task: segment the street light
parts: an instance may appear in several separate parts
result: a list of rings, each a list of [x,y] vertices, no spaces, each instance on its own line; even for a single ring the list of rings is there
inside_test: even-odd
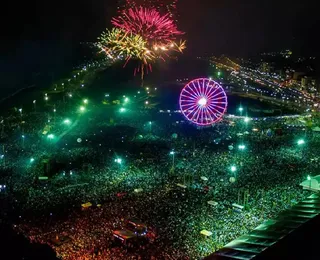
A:
[[[309,189],[311,189],[311,178],[309,174],[307,177],[307,179],[309,182]]]
[[[68,125],[72,122],[68,119],[65,119],[63,122],[64,124]]]
[[[116,161],[114,162],[120,165],[122,164],[122,159],[121,158],[117,158],[113,161]]]
[[[244,118],[244,122],[248,123],[250,120],[250,118],[246,117]]]
[[[122,107],[121,109],[120,107],[120,113],[122,113],[126,112],[126,109]]]
[[[32,158],[30,159],[30,163],[34,162],[34,160],[36,159]]]
[[[80,108],[80,112],[84,112],[86,110],[84,106],[81,106]]]
[[[172,150],[172,152],[171,150],[169,154],[172,155],[172,168],[174,171],[175,163],[175,151]]]
[[[22,137],[22,145],[24,149],[25,139],[25,135],[20,136]]]
[[[236,172],[237,171],[237,167],[233,165],[230,167],[231,171],[232,172]]]
[[[46,137],[51,140],[54,139],[54,135],[52,134],[50,134]]]
[[[88,104],[88,99],[84,99],[83,102],[84,104]]]
[[[127,96],[124,100],[125,103],[129,102],[129,98]]]
[[[300,146],[305,144],[305,141],[303,139],[299,139],[297,142],[298,145]]]
[[[244,150],[246,149],[246,146],[242,144],[238,146],[238,149],[243,151]]]

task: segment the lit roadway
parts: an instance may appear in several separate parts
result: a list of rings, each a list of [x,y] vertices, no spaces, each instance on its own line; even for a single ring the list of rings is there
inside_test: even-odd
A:
[[[245,97],[265,100],[269,102],[275,103],[281,106],[286,106],[298,110],[302,112],[306,112],[310,111],[316,107],[316,102],[314,98],[309,94],[298,90],[293,88],[289,88],[282,86],[279,82],[282,80],[276,75],[270,76],[270,75],[261,73],[260,71],[248,68],[242,67],[239,71],[235,71],[231,66],[224,65],[224,69],[227,69],[228,71],[232,71],[225,84],[223,84],[229,93]],[[215,64],[218,68],[220,64],[216,63]]]

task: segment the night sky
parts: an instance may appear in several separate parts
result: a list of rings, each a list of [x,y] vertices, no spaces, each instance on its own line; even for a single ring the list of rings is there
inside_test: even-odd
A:
[[[219,55],[224,53],[234,56],[248,56],[257,54],[262,51],[269,51],[290,48],[302,54],[319,54],[320,39],[318,35],[319,17],[319,12],[315,1],[261,0],[209,0],[180,0],[178,5],[179,19],[179,28],[186,32],[186,38],[188,42],[188,49],[185,54],[191,56],[210,54]],[[76,47],[79,42],[94,41],[103,29],[110,26],[110,18],[116,14],[117,0],[99,0],[35,1],[31,1],[18,2],[12,1],[8,4],[2,4],[2,22],[3,28],[2,32],[0,68],[2,77],[7,78],[10,74],[10,84],[4,79],[7,88],[20,83],[31,75],[36,75],[42,69],[54,70],[66,67],[73,63],[78,53]]]

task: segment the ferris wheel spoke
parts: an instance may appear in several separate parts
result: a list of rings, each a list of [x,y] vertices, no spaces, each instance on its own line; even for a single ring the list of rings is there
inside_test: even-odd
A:
[[[208,117],[209,115],[210,121],[210,122],[214,122],[215,121],[211,116],[211,114],[208,108],[206,106],[205,108],[205,112]]]
[[[217,110],[216,108],[212,106],[208,106],[208,108],[209,108],[215,112],[214,115],[218,114],[219,116],[219,118],[222,114],[221,111]]]
[[[217,112],[215,111],[218,111],[214,109],[210,106],[209,106],[207,107],[206,107],[209,112],[210,110],[210,114],[214,116],[215,118],[216,120],[217,118],[216,114]]]
[[[212,92],[212,91],[216,90],[215,89],[209,86],[206,88],[205,88],[204,92],[206,96],[209,96]]]
[[[203,124],[207,124],[208,122],[208,118],[207,120],[208,115],[206,111],[206,110],[205,106],[202,110],[202,122]]]
[[[190,95],[196,99],[198,98],[197,93],[195,93],[191,88],[190,90],[194,92],[188,92],[190,91],[185,89],[184,91],[188,93]],[[188,97],[187,95],[186,97],[190,98],[190,96]]]
[[[215,101],[218,100],[222,99],[226,99],[226,97],[224,96],[220,97],[218,97],[214,99]]]
[[[209,107],[207,107],[207,109],[209,112],[210,116],[211,116],[215,117],[213,118],[213,122],[217,121],[219,118],[213,110]]]
[[[210,88],[210,90],[209,90],[207,95],[209,99],[211,97],[217,92],[218,88]]]
[[[197,102],[195,101],[199,98],[196,97],[184,95],[181,95],[180,100],[183,101],[187,100],[190,101]]]
[[[213,102],[215,101],[209,103],[212,104],[216,106],[217,105],[227,105],[227,102]]]
[[[218,108],[224,110],[225,108],[218,105],[214,105],[215,108]]]
[[[198,96],[201,96],[201,93],[200,93],[198,88],[194,83],[193,81],[192,84],[194,88],[193,90],[197,93]],[[199,82],[197,82],[197,83],[199,87]]]
[[[201,113],[201,108],[198,108],[195,113],[192,119],[193,121],[196,115],[196,120],[194,121],[199,122],[199,117]]]
[[[187,111],[191,111],[187,114],[186,115],[187,117],[194,112],[194,110],[199,106],[196,105],[192,105],[194,106],[189,106],[187,110]],[[185,112],[185,109],[184,110]]]
[[[218,94],[208,96],[208,98],[215,98],[217,96],[221,95],[221,92],[216,93]],[[214,94],[214,93],[213,92],[213,94]]]

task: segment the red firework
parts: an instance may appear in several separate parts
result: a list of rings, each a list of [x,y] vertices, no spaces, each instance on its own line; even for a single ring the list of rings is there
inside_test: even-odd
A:
[[[184,34],[177,29],[175,22],[171,19],[169,14],[162,15],[155,9],[151,8],[151,9],[141,7],[139,8],[131,8],[127,10],[122,11],[121,15],[112,19],[112,24],[117,27],[122,29],[126,32],[136,34],[141,36],[148,41],[158,45],[160,43],[165,44],[176,39],[176,36]]]

